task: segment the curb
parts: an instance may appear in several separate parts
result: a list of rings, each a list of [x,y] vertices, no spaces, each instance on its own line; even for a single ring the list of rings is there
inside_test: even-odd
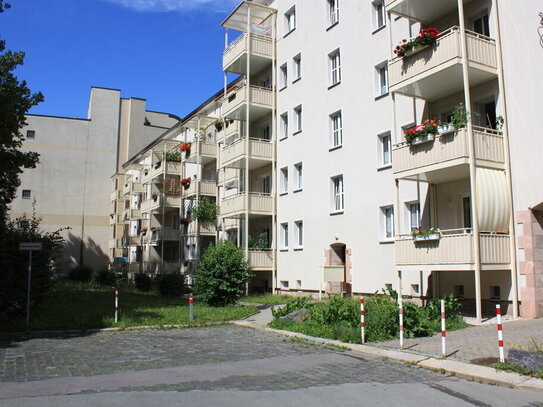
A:
[[[374,347],[366,345],[346,343],[336,340],[309,336],[301,333],[294,332],[275,329],[260,325],[252,324],[242,321],[232,321],[231,324],[242,327],[256,329],[271,332],[290,337],[295,337],[312,341],[321,344],[328,344],[347,348],[353,351],[380,357],[384,357],[415,365],[433,371],[450,374],[460,378],[488,384],[525,390],[543,391],[543,379],[539,379],[510,372],[500,371],[490,367],[470,364],[463,362],[444,359],[437,359],[431,356],[426,356],[405,351],[398,351]]]

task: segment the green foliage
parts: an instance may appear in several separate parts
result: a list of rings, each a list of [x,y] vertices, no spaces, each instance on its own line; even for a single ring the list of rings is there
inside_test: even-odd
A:
[[[114,272],[106,268],[102,268],[97,271],[94,276],[94,282],[100,285],[114,286],[116,283],[116,277]]]
[[[297,298],[289,295],[280,295],[264,294],[260,294],[242,298],[242,301],[252,303],[265,304],[270,305],[285,304],[293,302],[297,300]]]
[[[13,220],[9,220],[1,226],[2,232],[0,240],[0,263],[1,267],[0,278],[0,323],[15,315],[24,313],[26,309],[27,293],[27,275],[29,255],[26,251],[19,251],[18,246],[20,242],[41,242],[43,246],[43,251],[34,251],[32,257],[31,304],[32,308],[41,301],[46,293],[52,285],[53,265],[54,260],[60,255],[64,241],[61,235],[63,229],[52,232],[43,232],[40,228],[40,220],[33,215],[32,218],[23,217]]]
[[[279,318],[301,309],[304,308],[308,308],[309,300],[311,300],[307,297],[302,297],[300,298],[296,298],[293,302],[289,303],[283,307],[279,308],[272,307],[272,314],[274,318]]]
[[[251,276],[251,270],[247,263],[242,250],[238,248],[230,241],[219,242],[217,245],[211,245],[207,248],[197,266],[194,278],[195,282],[194,287],[196,292],[201,300],[210,305],[215,306],[224,306],[228,304],[236,303],[245,293],[246,286]]]
[[[210,199],[206,197],[202,197],[194,207],[192,211],[192,216],[200,222],[215,222],[217,215],[217,205]]]
[[[137,273],[136,275],[135,273],[134,281],[136,289],[143,292],[146,292],[150,291],[152,284],[152,280],[147,274],[143,273]]]
[[[366,340],[370,342],[377,341],[387,340],[395,337],[398,332],[398,309],[396,301],[389,295],[375,295],[365,300],[365,306],[366,314],[365,318],[366,326]],[[391,292],[396,293],[395,291],[391,290]]]
[[[165,152],[163,155],[163,160],[173,162],[181,162],[181,153],[178,151],[173,151],[169,152]]]
[[[181,297],[187,290],[184,276],[178,273],[173,274],[166,274],[161,277],[157,279],[159,284],[158,285],[159,292],[162,297]]]
[[[69,271],[68,277],[69,279],[74,281],[85,282],[90,281],[93,274],[93,269],[88,266],[80,265],[73,268]]]
[[[538,378],[543,379],[543,369],[540,369],[538,372],[518,365],[507,363],[498,362],[491,365],[493,367],[498,370],[501,370],[513,372],[523,375],[530,376]]]
[[[460,313],[461,305],[455,297],[451,294],[450,296],[445,296],[441,298],[436,298],[428,300],[426,306],[428,310],[429,314],[429,318],[434,319],[439,319],[441,314],[441,300],[445,300],[445,311],[447,318],[454,315]]]
[[[250,249],[269,249],[269,242],[267,233],[261,232],[256,240],[253,236],[249,236],[249,240],[248,244]]]
[[[459,105],[455,106],[455,107],[452,112],[452,123],[455,129],[455,130],[459,130],[465,127],[466,127],[468,121],[469,115],[469,113],[466,108],[461,102]]]
[[[504,124],[504,120],[503,116],[500,115],[496,117],[496,130],[501,131],[503,128]]]

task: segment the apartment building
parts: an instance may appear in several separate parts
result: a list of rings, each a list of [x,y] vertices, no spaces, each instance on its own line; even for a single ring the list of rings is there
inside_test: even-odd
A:
[[[31,217],[35,203],[35,215],[41,219],[42,228],[46,231],[53,231],[67,227],[71,228],[62,232],[67,242],[63,258],[57,262],[57,269],[67,270],[79,263],[101,268],[110,261],[109,241],[110,237],[110,223],[113,218],[109,196],[111,175],[127,158],[131,151],[136,151],[180,120],[176,116],[146,110],[146,100],[137,98],[120,98],[121,90],[92,87],[91,91],[87,118],[60,117],[28,114],[26,120],[28,125],[21,131],[25,137],[22,150],[40,153],[40,162],[35,169],[24,170],[16,199],[12,202],[10,216],[16,218],[25,214]]]

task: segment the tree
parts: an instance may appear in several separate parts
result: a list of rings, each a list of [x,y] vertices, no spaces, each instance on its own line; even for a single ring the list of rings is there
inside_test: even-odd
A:
[[[19,150],[22,145],[23,136],[19,130],[26,125],[25,116],[30,108],[43,101],[43,95],[39,92],[34,94],[29,90],[25,81],[20,81],[12,72],[24,62],[24,52],[17,52],[5,51],[5,41],[0,40],[0,232],[6,225],[8,206],[14,198],[20,182],[19,175],[23,172],[23,168],[35,168],[40,156],[34,152],[23,152]],[[0,13],[9,8],[8,4],[0,0]]]
[[[224,306],[228,304],[236,303],[245,293],[246,286],[252,274],[242,250],[235,246],[233,242],[225,241],[208,247],[198,264],[194,278],[194,285],[195,291],[201,300],[212,306]]]

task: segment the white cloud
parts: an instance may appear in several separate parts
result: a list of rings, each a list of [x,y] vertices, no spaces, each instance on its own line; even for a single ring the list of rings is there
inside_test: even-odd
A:
[[[229,11],[242,0],[104,0],[139,12],[143,12],[186,11],[191,11],[195,9],[205,7],[212,11]]]

